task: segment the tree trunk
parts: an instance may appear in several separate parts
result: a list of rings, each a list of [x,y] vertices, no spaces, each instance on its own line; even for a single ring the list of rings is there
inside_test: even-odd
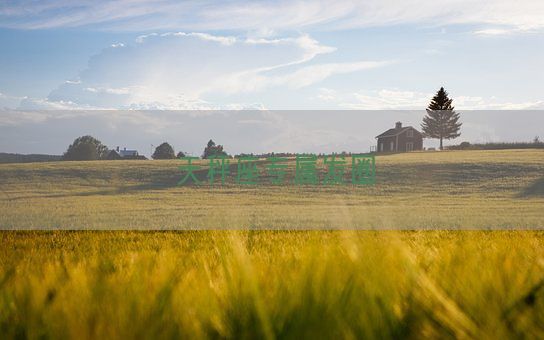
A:
[[[440,150],[443,150],[443,139],[444,138],[440,137]]]

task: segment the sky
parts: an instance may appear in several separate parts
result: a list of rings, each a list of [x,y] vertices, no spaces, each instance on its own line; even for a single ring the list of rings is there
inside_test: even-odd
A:
[[[509,1],[499,0],[452,0],[274,1],[153,1],[131,0],[109,1],[18,1],[4,0],[0,5],[0,129],[0,151],[31,152],[29,144],[11,142],[5,137],[8,131],[37,140],[35,152],[60,153],[66,148],[46,141],[51,138],[49,127],[53,122],[67,145],[85,125],[68,128],[89,118],[88,110],[124,110],[108,121],[108,112],[99,111],[108,127],[118,129],[130,125],[141,126],[140,134],[151,140],[153,135],[177,135],[170,130],[180,121],[191,121],[193,116],[221,115],[218,110],[416,110],[424,110],[433,94],[444,85],[458,110],[543,110],[544,56],[544,2],[540,0]],[[497,139],[516,138],[525,140],[538,131],[520,129],[516,136],[494,135]],[[360,113],[358,124],[377,119],[375,113]],[[384,114],[377,120],[384,131],[394,118]],[[136,137],[127,137],[118,144],[143,145]],[[156,110],[190,110],[171,115]],[[98,128],[87,133],[108,135],[105,130]],[[420,126],[415,118],[405,123]],[[295,149],[300,145],[291,144],[283,147]],[[467,117],[466,125],[477,124]],[[505,130],[490,123],[497,132]],[[162,123],[149,125],[149,119]],[[205,131],[211,136],[220,131]],[[50,110],[46,113],[33,110]]]

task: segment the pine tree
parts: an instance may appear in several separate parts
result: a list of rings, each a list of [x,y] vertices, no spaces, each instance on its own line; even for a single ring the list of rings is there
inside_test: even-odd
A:
[[[460,136],[460,128],[462,124],[459,121],[460,116],[454,109],[452,105],[452,99],[448,98],[448,94],[442,86],[437,93],[432,99],[431,102],[426,110],[427,114],[423,119],[421,126],[423,134],[426,138],[435,138],[440,140],[440,150],[443,150],[443,139],[453,139]]]

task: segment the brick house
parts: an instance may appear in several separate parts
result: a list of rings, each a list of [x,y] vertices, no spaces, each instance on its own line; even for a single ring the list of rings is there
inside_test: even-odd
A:
[[[390,129],[375,137],[377,140],[377,152],[406,152],[418,150],[423,150],[423,135],[417,130],[411,126],[403,127],[401,122],[397,122],[394,128]]]

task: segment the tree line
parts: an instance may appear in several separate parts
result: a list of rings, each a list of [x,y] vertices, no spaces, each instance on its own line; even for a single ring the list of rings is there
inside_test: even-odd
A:
[[[103,160],[108,159],[108,155],[115,150],[111,150],[100,141],[92,136],[87,135],[76,138],[73,143],[69,145],[66,152],[62,155],[62,160],[78,161],[89,160]],[[164,142],[156,147],[151,157],[156,160],[167,159],[173,159],[185,157],[185,153],[181,151],[176,154],[173,147],[167,142]],[[214,141],[210,139],[203,150],[202,158],[206,159],[212,156],[218,156],[227,155],[227,154],[222,145],[217,145]]]

